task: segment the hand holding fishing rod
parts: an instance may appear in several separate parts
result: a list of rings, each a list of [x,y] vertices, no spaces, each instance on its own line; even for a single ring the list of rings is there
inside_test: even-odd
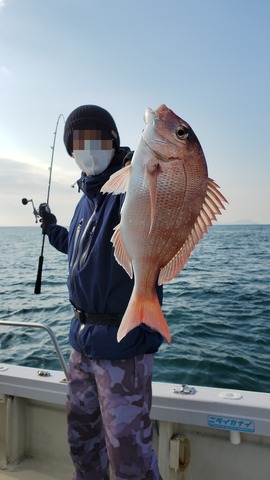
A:
[[[34,223],[38,223],[38,219],[40,219],[42,229],[44,234],[48,233],[47,230],[50,224],[51,225],[57,223],[57,220],[54,214],[52,214],[50,208],[47,203],[41,203],[38,208],[38,211],[35,206],[32,199],[28,199],[24,198],[22,200],[22,205],[26,205],[31,202],[33,207],[33,213],[36,219]]]
[[[41,203],[38,210],[35,207],[32,199],[28,200],[25,198],[22,199],[23,206],[31,202],[33,207],[33,212],[35,216],[37,224],[38,217],[40,217],[42,232],[42,241],[41,252],[39,257],[38,268],[34,293],[38,295],[41,291],[42,272],[44,256],[43,253],[44,251],[45,237],[47,230],[51,224],[56,224],[57,220],[54,214],[52,214],[49,206],[49,201],[51,185],[52,171],[56,138],[59,120],[62,116],[64,120],[63,114],[60,114],[57,120],[54,136],[53,146],[51,148],[52,150],[51,161],[49,169],[49,179],[48,183],[47,198],[45,203]]]
[[[51,212],[49,205],[46,203],[41,203],[39,206],[38,215],[39,215],[43,234],[47,234],[48,232],[49,226],[53,224],[56,224],[57,222],[56,216],[52,213]]]

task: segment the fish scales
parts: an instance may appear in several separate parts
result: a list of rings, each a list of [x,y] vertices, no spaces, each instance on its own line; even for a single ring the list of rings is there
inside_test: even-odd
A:
[[[127,308],[118,331],[118,342],[131,330],[142,323],[158,331],[170,342],[171,338],[168,326],[161,309],[156,292],[156,281],[161,284],[172,279],[182,270],[195,246],[207,231],[214,220],[226,201],[214,181],[208,178],[207,165],[201,146],[195,134],[189,125],[164,105],[155,110],[147,109],[145,116],[146,125],[132,159],[131,165],[114,174],[103,187],[102,192],[115,193],[127,192],[121,212],[121,220],[114,233],[112,239],[115,249],[115,258],[125,269],[131,278],[134,274],[134,288]]]

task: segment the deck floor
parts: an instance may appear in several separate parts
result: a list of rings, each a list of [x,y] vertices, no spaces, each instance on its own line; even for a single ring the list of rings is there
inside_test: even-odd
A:
[[[67,468],[67,466],[57,465],[54,464],[45,466],[40,462],[32,460],[26,460],[21,464],[20,464],[16,470],[6,470],[0,469],[0,480],[71,480],[73,473],[73,468]]]

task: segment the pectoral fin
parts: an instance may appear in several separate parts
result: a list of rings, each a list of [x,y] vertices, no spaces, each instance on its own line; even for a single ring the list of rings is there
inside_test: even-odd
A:
[[[150,226],[148,235],[149,234],[150,235],[153,225],[155,217],[156,212],[157,192],[157,178],[159,173],[160,167],[158,163],[156,163],[152,165],[148,165],[145,167],[144,180],[144,185],[148,187],[149,188],[150,200]]]

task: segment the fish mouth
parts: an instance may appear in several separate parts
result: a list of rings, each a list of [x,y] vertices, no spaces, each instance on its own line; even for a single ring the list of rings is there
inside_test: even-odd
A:
[[[145,126],[143,131],[142,138],[143,141],[149,149],[150,150],[151,150],[154,155],[159,157],[162,158],[160,154],[154,150],[146,140],[144,133],[144,132],[146,128],[149,124],[154,123],[154,120],[157,118],[156,111],[149,107],[148,107],[145,112],[144,117]]]
[[[148,124],[153,122],[155,116],[155,112],[152,108],[148,107],[145,112],[143,119],[144,119],[145,125],[149,125]]]
[[[169,142],[168,139],[163,139],[160,135],[155,139],[155,143],[153,140],[148,134],[148,127],[152,124],[154,127],[155,122],[164,120],[170,110],[165,104],[161,104],[156,110],[151,109],[153,108],[148,107],[145,112],[144,116],[145,126],[142,135],[142,139],[145,144],[151,152],[163,162],[169,160],[175,160],[175,159],[179,160],[178,155],[177,157],[173,156],[168,157],[162,153],[158,151],[160,146],[171,144],[172,147],[174,147],[174,144]]]
[[[148,107],[145,112],[144,117],[145,124],[148,125],[148,124],[153,122],[155,118],[164,119],[165,115],[167,114],[169,110],[167,106],[165,104],[161,104],[156,110],[151,109],[153,108]]]

